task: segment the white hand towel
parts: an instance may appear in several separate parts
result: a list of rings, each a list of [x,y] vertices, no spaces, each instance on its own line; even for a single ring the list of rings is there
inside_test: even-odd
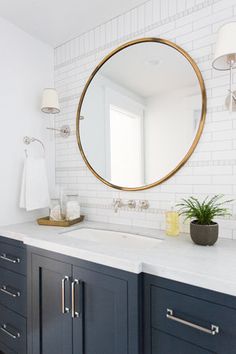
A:
[[[43,158],[38,158],[28,157],[25,161],[24,165],[22,181],[20,201],[20,208],[23,208],[29,211],[49,207],[50,203],[49,191],[47,175],[45,159]]]

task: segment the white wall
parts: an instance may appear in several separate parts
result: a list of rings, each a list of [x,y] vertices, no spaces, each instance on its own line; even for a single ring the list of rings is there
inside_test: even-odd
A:
[[[145,162],[146,182],[149,184],[157,180],[162,178],[175,168],[187,153],[191,146],[196,135],[194,110],[201,108],[201,95],[199,86],[194,90],[199,95],[192,95],[193,88],[191,87],[180,90],[170,91],[157,96],[153,96],[147,99],[145,119]],[[201,114],[199,111],[198,116],[200,122]]]
[[[33,136],[41,139],[45,142],[49,159],[48,166],[51,166],[50,179],[52,184],[54,177],[53,154],[53,141],[49,142],[49,135],[44,128],[46,121],[40,112],[40,101],[42,89],[53,85],[53,51],[51,47],[33,38],[15,26],[0,18],[0,46],[1,50],[0,59],[0,127],[0,225],[21,222],[34,219],[39,213],[28,213],[18,208],[19,202],[20,185],[24,155],[23,137],[26,135]],[[34,144],[29,149],[36,150],[41,148]]]
[[[236,20],[236,0],[150,0],[131,11],[115,18],[59,47],[55,51],[55,82],[61,98],[62,106],[59,122],[70,123],[75,132],[75,114],[80,96],[86,81],[94,68],[106,54],[122,43],[140,37],[160,37],[168,39],[177,43],[190,53],[202,72],[206,84],[208,99],[208,111],[205,129],[199,145],[189,161],[174,177],[161,185],[146,191],[132,193],[128,192],[117,191],[104,185],[94,177],[86,167],[78,151],[75,134],[66,142],[59,137],[56,142],[56,181],[71,191],[76,191],[80,194],[83,211],[89,219],[110,222],[140,225],[159,228],[164,228],[164,211],[168,208],[170,201],[177,202],[183,197],[194,195],[201,198],[209,194],[222,193],[231,198],[236,198],[236,114],[231,115],[225,110],[224,102],[228,87],[229,80],[227,72],[218,72],[212,69],[211,63],[215,46],[217,32],[221,24]],[[112,197],[119,197],[125,199],[148,199],[150,203],[150,209],[144,212],[123,210],[115,215],[112,206]],[[230,220],[220,220],[220,237],[236,238],[236,209],[234,205],[233,216]]]

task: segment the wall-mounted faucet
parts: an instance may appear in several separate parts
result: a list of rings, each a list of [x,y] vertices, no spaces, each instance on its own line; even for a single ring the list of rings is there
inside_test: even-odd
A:
[[[130,209],[136,209],[137,205],[137,202],[134,200],[129,200],[127,201],[129,202],[125,203],[119,198],[115,199],[113,199],[113,206],[115,213],[117,213],[119,209],[123,207],[127,207]],[[142,200],[138,201],[138,209],[142,211],[148,209],[149,207],[149,202],[146,200]]]
[[[119,198],[115,199],[113,199],[113,205],[115,213],[117,213],[119,208],[126,207],[130,208],[131,209],[137,208],[136,207],[136,201],[134,200],[130,200],[126,203],[122,202],[123,201]]]

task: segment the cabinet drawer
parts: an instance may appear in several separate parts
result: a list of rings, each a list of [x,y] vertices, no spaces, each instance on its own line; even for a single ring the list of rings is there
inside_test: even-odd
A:
[[[26,248],[14,246],[3,242],[0,242],[0,267],[25,275],[26,273]]]
[[[26,277],[22,275],[12,272],[3,268],[0,268],[0,303],[5,306],[15,311],[24,316],[26,316]]]
[[[151,286],[151,324],[152,328],[161,330],[174,336],[218,354],[235,354],[236,342],[236,311],[233,309],[173,291],[168,290],[155,286]],[[219,326],[219,333],[214,333],[214,326]],[[169,312],[169,318],[166,317]]]
[[[26,354],[26,320],[19,315],[1,306],[0,307],[0,343],[3,343],[4,345],[20,354]]]
[[[166,333],[153,329],[152,332],[152,354],[172,354],[170,353],[179,354],[217,354],[217,353],[204,349],[187,341],[182,340]]]

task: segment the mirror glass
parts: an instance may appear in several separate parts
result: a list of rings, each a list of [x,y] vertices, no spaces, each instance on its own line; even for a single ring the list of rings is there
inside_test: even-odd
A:
[[[157,184],[168,178],[184,163],[191,154],[200,136],[203,125],[204,117],[203,110],[204,86],[200,72],[196,65],[174,46],[156,41],[145,41],[126,46],[112,54],[102,62],[92,75],[82,95],[78,111],[78,119],[77,123],[79,146],[86,163],[95,175],[106,183],[120,189],[144,189]]]

